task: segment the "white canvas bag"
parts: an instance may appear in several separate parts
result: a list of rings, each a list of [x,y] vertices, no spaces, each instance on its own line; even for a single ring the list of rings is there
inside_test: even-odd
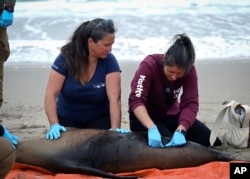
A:
[[[227,102],[222,103],[224,106],[220,113],[219,113],[211,130],[210,140],[210,144],[212,147],[217,137],[219,128],[222,121],[227,112],[228,123],[228,127],[226,135],[226,139],[229,144],[237,148],[246,148],[250,147],[250,107],[246,105],[243,105],[235,101],[231,101]]]

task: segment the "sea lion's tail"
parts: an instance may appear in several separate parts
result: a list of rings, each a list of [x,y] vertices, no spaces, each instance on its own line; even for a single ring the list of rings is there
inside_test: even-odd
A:
[[[221,151],[214,149],[210,149],[214,151],[215,158],[219,161],[229,161],[227,162],[234,161],[248,162],[246,163],[250,162],[250,157],[245,157],[247,156],[243,155],[242,151],[240,152],[241,151],[236,152],[235,150],[235,152],[231,152]]]

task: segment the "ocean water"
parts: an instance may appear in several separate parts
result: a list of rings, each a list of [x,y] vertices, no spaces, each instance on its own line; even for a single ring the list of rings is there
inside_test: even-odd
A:
[[[27,1],[17,0],[14,17],[14,23],[8,29],[11,51],[11,55],[6,63],[9,64],[22,62],[27,63],[52,63],[59,52],[61,46],[65,44],[72,34],[75,29],[79,25],[84,21],[91,20],[96,17],[100,17],[113,20],[118,30],[116,34],[116,40],[113,46],[113,52],[119,61],[126,61],[131,60],[135,61],[142,60],[147,54],[156,53],[164,53],[168,47],[173,36],[178,33],[186,33],[193,41],[196,51],[197,60],[208,60],[221,59],[225,60],[238,59],[243,59],[250,60],[250,1],[248,0],[175,0],[102,0],[69,0]]]

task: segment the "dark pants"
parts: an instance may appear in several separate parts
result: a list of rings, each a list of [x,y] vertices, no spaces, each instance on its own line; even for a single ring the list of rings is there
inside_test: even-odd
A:
[[[59,116],[59,123],[64,126],[67,127],[83,128],[87,129],[85,128],[94,129],[107,129],[107,130],[111,128],[111,126],[110,117],[108,116],[100,118],[97,120],[92,120],[87,122],[81,123],[77,123],[73,121],[64,119],[63,118]]]
[[[0,177],[1,179],[5,178],[5,177],[11,169],[15,161],[15,151],[8,140],[0,136]]]
[[[186,140],[198,143],[207,147],[211,146],[209,141],[211,130],[201,122],[200,121],[196,119],[194,123],[191,128],[187,130],[186,137],[185,135]],[[153,122],[156,124],[159,131],[162,136],[169,137],[171,138],[174,132],[178,126],[179,125],[178,123],[179,115],[175,115],[177,116],[169,116],[162,120],[157,120],[153,119]],[[131,131],[142,132],[147,132],[147,130],[132,113],[129,117],[130,119],[130,127]],[[215,142],[214,146],[219,146],[223,143],[217,138]]]

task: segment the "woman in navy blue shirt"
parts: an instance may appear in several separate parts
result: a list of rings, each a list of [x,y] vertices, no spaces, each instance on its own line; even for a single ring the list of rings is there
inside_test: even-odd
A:
[[[109,129],[119,132],[127,132],[129,131],[121,128],[121,86],[120,67],[115,57],[111,52],[115,37],[115,32],[116,30],[112,19],[107,20],[99,18],[82,23],[75,31],[69,42],[61,48],[61,52],[53,63],[46,91],[45,100],[45,109],[51,127],[46,136],[47,139],[56,139],[60,137],[60,131],[66,131],[66,127],[86,128]]]

